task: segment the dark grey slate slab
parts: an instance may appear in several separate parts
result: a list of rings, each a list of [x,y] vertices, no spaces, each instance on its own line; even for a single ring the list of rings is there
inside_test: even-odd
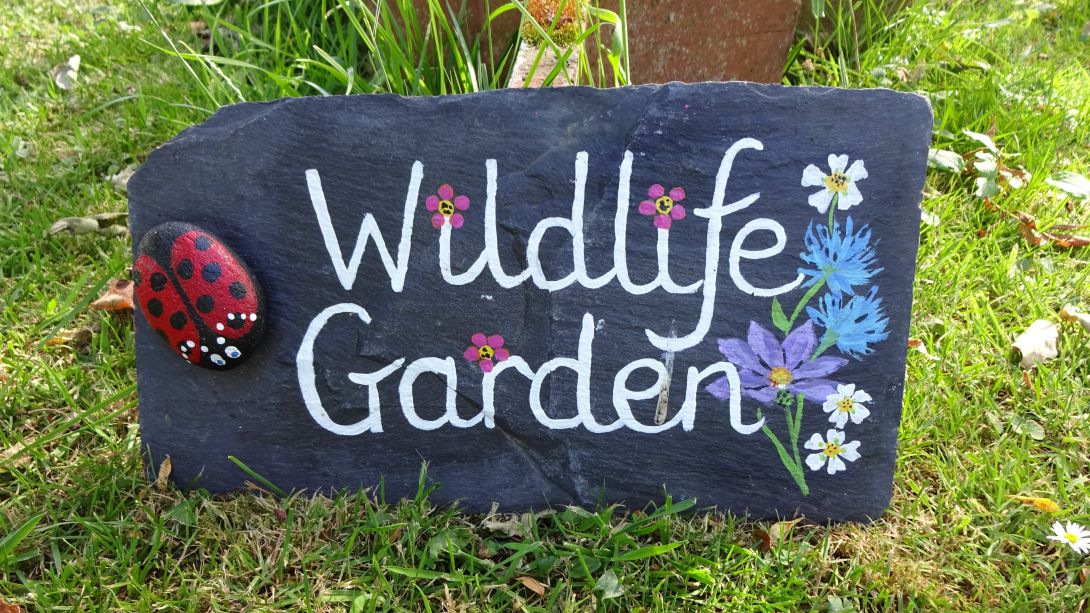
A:
[[[128,186],[135,243],[156,224],[180,220],[214,233],[244,261],[265,291],[265,341],[229,372],[195,368],[177,355],[137,316],[137,359],[142,433],[150,469],[170,454],[177,484],[229,491],[250,478],[227,458],[232,454],[281,488],[319,491],[376,486],[382,480],[388,499],[413,494],[421,461],[441,487],[433,499],[483,511],[495,500],[509,510],[618,501],[638,507],[669,494],[760,517],[801,513],[813,519],[866,520],[881,515],[890,497],[900,416],[921,196],[932,117],[924,98],[882,90],[851,91],[709,82],[603,90],[580,88],[504,91],[430,99],[377,96],[309,98],[227,107],[153,153]],[[352,270],[358,237],[376,229]]]

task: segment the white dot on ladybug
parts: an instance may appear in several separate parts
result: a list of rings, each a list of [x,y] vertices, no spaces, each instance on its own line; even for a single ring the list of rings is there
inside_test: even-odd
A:
[[[233,313],[229,313],[227,316],[228,320],[234,320],[235,318],[235,314]]]
[[[208,347],[204,345],[201,346],[201,351],[205,353],[209,352],[208,351]]]
[[[188,347],[184,346],[186,345],[181,345],[179,348],[182,353],[186,353],[188,351]]]
[[[250,321],[256,321],[257,317],[257,314],[255,313],[251,313],[249,316]]]
[[[225,338],[223,337],[217,337],[216,342],[218,343],[216,344],[223,345],[225,342]]]
[[[224,348],[224,352],[229,358],[236,359],[241,356],[241,352],[234,346],[228,346]]]
[[[186,344],[188,348],[192,348],[196,346],[195,345],[194,341],[190,340],[191,341],[187,341]]]
[[[225,361],[222,357],[217,354],[211,354],[210,359],[215,365],[221,366],[225,365]]]
[[[216,325],[216,329],[220,331],[224,330],[224,325],[221,323],[217,323]]]

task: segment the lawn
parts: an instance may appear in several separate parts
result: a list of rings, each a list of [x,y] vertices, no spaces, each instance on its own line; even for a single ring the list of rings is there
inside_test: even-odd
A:
[[[895,88],[928,96],[935,111],[934,148],[942,150],[926,182],[904,412],[893,500],[885,517],[870,525],[769,524],[700,511],[700,501],[675,501],[657,508],[571,510],[522,516],[475,516],[429,505],[427,486],[412,500],[388,502],[351,493],[334,499],[272,495],[259,486],[246,495],[216,496],[148,484],[141,465],[131,315],[88,308],[111,280],[128,276],[130,237],[47,232],[58,218],[127,210],[119,173],[139,165],[155,147],[228,102],[318,93],[346,75],[314,69],[306,79],[244,67],[281,62],[289,51],[321,63],[306,45],[251,49],[253,31],[216,30],[239,61],[216,70],[198,61],[184,62],[162,49],[200,50],[205,27],[191,9],[126,0],[9,0],[0,14],[0,426],[0,612],[14,605],[30,610],[482,610],[1083,611],[1090,596],[1090,562],[1048,538],[1054,520],[1090,522],[1090,331],[1059,317],[1066,304],[1090,310],[1090,250],[1030,230],[1026,215],[1051,234],[1090,234],[1090,202],[1055,187],[1066,171],[1090,176],[1090,5],[1083,0],[1032,2],[916,1],[895,16],[843,17],[813,45],[799,44],[785,71],[786,83]],[[1039,318],[1059,323],[1058,357],[1022,369],[1011,341]],[[50,71],[79,54],[78,78],[70,86]],[[1061,508],[1054,515],[1012,497],[1048,497]],[[351,92],[372,85],[347,79]]]

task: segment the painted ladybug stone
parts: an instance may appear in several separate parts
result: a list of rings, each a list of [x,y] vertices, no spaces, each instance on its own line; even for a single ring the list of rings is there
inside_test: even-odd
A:
[[[180,222],[166,222],[149,230],[139,244],[133,272],[136,297],[145,318],[155,332],[169,344],[170,348],[191,364],[215,370],[227,370],[243,362],[259,345],[265,330],[265,301],[257,280],[241,258],[215,235],[191,224]]]

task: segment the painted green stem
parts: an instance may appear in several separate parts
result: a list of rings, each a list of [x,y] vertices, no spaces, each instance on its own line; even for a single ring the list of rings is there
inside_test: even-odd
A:
[[[797,408],[796,417],[792,418],[790,410],[785,408],[785,415],[793,441],[792,445],[794,454],[794,460],[785,447],[766,424],[761,429],[773,444],[780,458],[782,463],[794,480],[804,496],[809,496],[809,489],[806,483],[797,445],[798,432],[801,427],[802,396],[800,394]],[[762,413],[759,409],[757,415],[758,419],[762,418]]]
[[[828,273],[824,273],[818,280],[804,295],[794,310],[789,320],[789,330],[801,313],[804,308],[809,302],[821,289],[824,286]]]
[[[833,198],[831,199],[829,207],[828,220],[828,228],[831,234],[833,227],[834,215],[838,205],[839,194],[834,194]]]

